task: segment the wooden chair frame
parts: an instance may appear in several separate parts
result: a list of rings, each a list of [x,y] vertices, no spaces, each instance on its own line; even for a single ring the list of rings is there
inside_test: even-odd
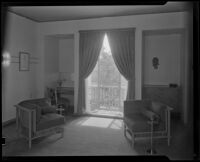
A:
[[[154,131],[153,134],[153,138],[167,138],[168,146],[170,145],[171,134],[170,129],[171,125],[170,127],[171,110],[172,110],[174,109],[168,106],[166,106],[165,113],[165,130],[161,131]],[[127,131],[131,136],[131,144],[134,149],[134,147],[135,139],[137,138],[142,139],[142,138],[144,139],[151,138],[150,134],[152,133],[150,132],[133,132],[133,130],[127,126],[127,125],[124,121],[124,135],[128,140],[126,133]]]
[[[64,135],[64,129],[61,125],[38,131],[36,129],[36,110],[34,109],[28,109],[24,107],[19,105],[15,105],[16,109],[16,127],[18,135],[19,137],[20,135],[26,138],[29,142],[29,148],[31,148],[32,144],[32,140],[36,138],[38,138],[44,136],[51,135],[49,134],[61,133],[61,139]],[[22,129],[23,121],[21,121],[20,116],[22,112],[23,112],[27,113],[28,117],[28,127],[26,127],[28,130],[28,137],[26,134],[22,133]]]

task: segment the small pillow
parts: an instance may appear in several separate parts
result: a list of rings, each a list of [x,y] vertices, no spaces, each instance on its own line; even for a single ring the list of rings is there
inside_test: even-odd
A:
[[[144,112],[143,110],[143,114],[148,118],[151,120],[158,122],[160,122],[160,116],[157,114],[149,110],[145,110]]]
[[[51,99],[50,98],[46,98],[46,100],[45,101],[48,106],[51,106]]]
[[[152,102],[151,110],[157,114],[159,114],[160,118],[164,121],[165,121],[165,109],[166,105],[163,104],[158,102]]]
[[[49,113],[56,113],[57,111],[56,112],[56,107],[50,106],[46,106],[41,108],[42,109],[42,113],[43,115]]]
[[[160,111],[163,107],[164,105],[162,103],[156,102],[152,102],[152,106],[151,109],[155,112],[160,112]]]

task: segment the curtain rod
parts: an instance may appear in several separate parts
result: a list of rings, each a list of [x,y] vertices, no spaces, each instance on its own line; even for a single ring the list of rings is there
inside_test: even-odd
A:
[[[117,28],[115,29],[101,29],[87,30],[79,30],[79,33],[83,33],[92,32],[103,32],[116,31],[131,31],[131,30],[135,31],[135,28]]]

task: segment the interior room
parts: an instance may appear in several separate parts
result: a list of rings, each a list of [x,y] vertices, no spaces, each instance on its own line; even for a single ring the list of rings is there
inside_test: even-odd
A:
[[[90,6],[9,6],[6,10],[4,41],[2,57],[2,136],[5,142],[2,146],[2,157],[19,156],[116,156],[158,155],[166,157],[171,160],[189,160],[194,158],[193,147],[193,72],[192,68],[193,38],[193,16],[192,3],[186,2],[168,2],[164,5]]]

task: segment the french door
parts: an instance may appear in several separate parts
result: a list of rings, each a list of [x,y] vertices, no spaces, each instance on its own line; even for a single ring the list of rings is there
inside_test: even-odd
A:
[[[96,65],[93,71],[87,79],[86,82],[86,101],[87,105],[86,112],[98,115],[102,115],[115,116],[123,117],[123,101],[125,100],[127,92],[127,82],[125,78],[120,74],[115,64],[113,59],[111,50],[110,49],[108,40],[107,35],[105,35],[101,51]]]

